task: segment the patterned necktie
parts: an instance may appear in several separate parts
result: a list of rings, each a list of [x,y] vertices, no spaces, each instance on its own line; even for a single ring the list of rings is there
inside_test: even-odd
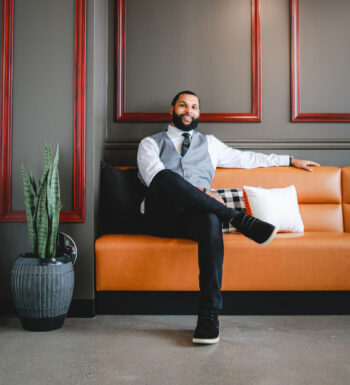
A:
[[[182,136],[184,136],[184,140],[182,145],[181,156],[184,156],[187,152],[190,146],[190,134],[188,133],[183,133]]]

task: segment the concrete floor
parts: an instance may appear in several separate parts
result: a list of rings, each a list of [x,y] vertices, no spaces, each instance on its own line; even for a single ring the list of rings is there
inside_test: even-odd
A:
[[[350,316],[220,316],[220,343],[210,346],[193,346],[191,339],[196,320],[196,316],[98,316],[93,319],[69,318],[61,329],[49,332],[30,332],[22,330],[17,318],[0,318],[0,385],[15,385],[100,384],[199,385],[212,384],[277,385],[335,385],[350,384]]]

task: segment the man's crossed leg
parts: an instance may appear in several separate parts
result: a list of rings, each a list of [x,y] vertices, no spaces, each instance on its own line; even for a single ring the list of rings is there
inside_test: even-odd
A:
[[[200,294],[200,303],[196,330],[192,342],[201,344],[216,343],[219,339],[219,328],[218,313],[222,306],[221,286],[222,282],[222,271],[224,251],[222,235],[222,220],[228,220],[242,233],[260,244],[267,244],[272,240],[276,230],[274,226],[226,206],[203,192],[188,182],[175,172],[166,169],[159,172],[153,179],[146,193],[145,208],[145,217],[148,231],[150,235],[191,239],[198,243],[198,254]]]

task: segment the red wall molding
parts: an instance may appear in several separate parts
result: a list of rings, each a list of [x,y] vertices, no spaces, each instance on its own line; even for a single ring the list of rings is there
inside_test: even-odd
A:
[[[14,0],[3,0],[2,13],[2,37],[0,115],[0,147],[1,151],[0,158],[0,222],[22,222],[26,221],[25,211],[12,210],[11,203],[11,193],[12,167],[11,160],[12,138],[12,80],[13,58],[13,16]],[[74,75],[74,162],[73,211],[61,211],[60,222],[85,222],[85,79],[86,45],[86,0],[75,0],[75,52]]]
[[[350,122],[350,113],[313,113],[301,112],[300,91],[300,39],[299,16],[299,0],[290,0],[291,26],[291,122]]]
[[[260,0],[252,0],[252,22],[251,26],[252,34],[251,48],[252,52],[251,59],[252,57],[252,85],[251,83],[252,91],[251,112],[247,113],[239,113],[233,112],[222,113],[210,112],[212,113],[201,112],[201,122],[261,122],[261,50],[260,5]],[[125,67],[126,63],[125,58],[126,34],[125,24],[126,4],[126,0],[116,0],[116,87],[115,98],[116,102],[115,109],[115,117],[116,121],[137,122],[135,121],[149,122],[170,121],[170,115],[166,112],[153,113],[133,112],[125,112]]]

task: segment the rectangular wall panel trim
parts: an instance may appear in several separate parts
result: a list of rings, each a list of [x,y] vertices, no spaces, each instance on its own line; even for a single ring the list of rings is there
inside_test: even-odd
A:
[[[13,59],[13,21],[14,0],[3,0],[2,15],[2,44],[1,67],[0,134],[0,216],[0,222],[22,222],[26,221],[25,211],[19,210],[12,210],[11,199],[12,192],[11,188],[12,172],[12,83]],[[75,0],[75,46],[74,69],[74,157],[73,210],[60,212],[60,222],[85,222],[85,216],[85,74],[86,52],[86,0]]]
[[[251,79],[251,90],[252,94],[251,107],[251,112],[201,112],[201,122],[261,122],[261,43],[260,10],[260,0],[252,0],[251,5],[251,66],[252,70]],[[135,122],[139,121],[146,122],[161,122],[170,120],[170,115],[166,112],[153,112],[149,113],[143,112],[126,112],[125,109],[126,80],[125,82],[126,50],[126,0],[116,0],[116,56],[115,61],[116,71],[115,106],[115,120],[120,121]]]
[[[299,6],[299,0],[290,0],[291,30],[291,122],[350,122],[350,112],[338,113],[319,113],[301,112],[300,89],[300,29]]]

